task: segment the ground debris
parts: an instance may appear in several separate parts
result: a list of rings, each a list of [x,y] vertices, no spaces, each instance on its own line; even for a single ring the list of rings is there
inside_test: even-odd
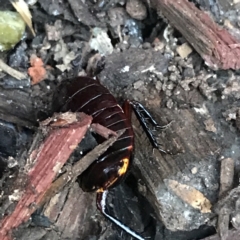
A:
[[[209,16],[208,14],[200,10],[192,3],[186,0],[180,0],[177,5],[175,0],[170,0],[166,1],[160,0],[151,0],[151,3],[160,11],[161,11],[174,27],[179,30],[188,41],[195,49],[201,56],[205,61],[208,66],[213,69],[240,69],[240,55],[239,42],[226,30],[217,25]],[[186,26],[189,24],[194,24],[190,27]]]
[[[214,124],[213,118],[212,120],[211,118],[206,120],[205,119],[204,123],[207,131],[210,131],[215,133],[216,131],[217,133],[217,130]]]
[[[44,67],[44,64],[41,58],[39,58],[35,55],[32,55],[30,58],[30,62],[31,66],[28,70],[28,73],[31,78],[32,83],[33,85],[38,83],[46,78],[46,71]]]
[[[81,113],[77,116],[78,121],[72,124],[67,128],[51,129],[48,136],[38,149],[36,149],[31,154],[27,162],[23,176],[28,182],[22,184],[18,194],[18,201],[14,210],[8,216],[4,216],[1,220],[1,226],[0,235],[3,240],[11,239],[10,232],[24,222],[28,220],[31,214],[35,211],[36,207],[42,199],[44,194],[50,186],[53,180],[60,170],[63,165],[68,159],[71,153],[74,149],[84,136],[91,122],[91,117]],[[34,188],[34,192],[30,190]],[[13,191],[16,192],[17,188]]]
[[[192,53],[192,49],[190,45],[188,43],[184,43],[180,46],[179,47],[178,46],[176,50],[181,57],[184,58],[188,57],[188,55]]]
[[[93,30],[92,28],[92,37],[89,43],[90,47],[94,50],[99,52],[98,53],[105,56],[111,54],[113,51],[113,47],[111,43],[111,39],[108,37],[107,32],[102,29],[98,28],[94,28]]]
[[[144,5],[142,1],[138,0],[128,0],[126,4],[126,10],[130,16],[134,19],[140,20],[144,20],[147,16],[147,9],[145,5]]]
[[[220,182],[220,186],[219,197],[223,196],[228,191],[232,189],[234,173],[234,160],[231,158],[226,158],[221,161],[221,167]],[[230,215],[224,213],[224,209],[222,210],[220,210],[220,212],[218,216],[218,233],[221,238],[221,240],[226,240],[228,236],[229,232],[229,227]]]
[[[27,25],[30,29],[30,30],[32,33],[34,37],[36,35],[33,28],[32,23],[32,16],[29,10],[28,5],[24,0],[20,0],[14,1],[16,0],[11,0],[11,2],[15,8],[24,20]]]
[[[36,4],[29,6],[32,16],[35,38],[28,31],[16,48],[0,56],[3,62],[24,74],[30,66],[29,58],[34,55],[43,60],[41,65],[47,72],[45,80],[31,86],[15,79],[4,72],[0,72],[0,119],[36,130],[39,122],[52,115],[53,95],[59,83],[73,77],[100,74],[96,77],[121,101],[127,99],[140,101],[149,111],[157,122],[162,125],[173,122],[167,129],[160,131],[156,128],[154,132],[162,149],[167,150],[173,154],[162,154],[151,146],[140,125],[133,121],[135,133],[135,153],[132,170],[126,180],[125,184],[115,188],[109,202],[108,208],[129,227],[138,230],[148,239],[176,240],[201,239],[214,233],[217,226],[216,218],[219,214],[220,232],[228,229],[229,216],[233,227],[238,229],[240,225],[238,188],[231,189],[227,182],[220,180],[220,164],[222,159],[234,159],[235,170],[234,187],[238,184],[239,161],[240,157],[239,144],[239,97],[239,72],[234,70],[225,71],[221,70],[213,71],[205,63],[214,65],[220,69],[234,66],[235,54],[229,63],[221,53],[227,49],[227,56],[240,50],[238,44],[228,44],[231,39],[221,39],[230,33],[235,39],[239,39],[237,4],[231,7],[222,0],[199,0],[189,1],[159,0],[144,1],[136,0],[63,1],[57,0],[38,0]],[[34,226],[25,225],[17,229],[14,236],[20,240],[37,239],[90,239],[131,239],[126,233],[115,228],[97,213],[95,205],[95,194],[84,193],[73,179],[75,162],[97,145],[93,134],[88,130],[83,141],[61,170],[62,179],[53,183],[53,188],[46,197],[49,203],[44,205],[41,213],[35,213],[31,222]],[[15,189],[2,197],[21,198],[22,191],[15,191],[28,185],[26,173],[18,176],[16,168],[25,169],[25,156],[19,160],[12,148],[5,148],[10,156],[6,159],[0,154],[0,162],[13,167],[0,180],[1,184],[7,183]],[[200,209],[193,207],[166,186],[163,179],[170,179],[184,186],[183,193],[192,188],[202,193],[201,199],[206,198],[213,206],[213,212],[202,213]],[[10,125],[6,128],[1,126],[2,131],[8,131],[8,137],[12,134],[12,141],[5,141],[0,146],[18,145],[18,136],[22,131]],[[107,46],[107,50],[90,46],[94,38],[93,33],[98,28],[104,35],[100,42],[100,47]],[[54,127],[66,126],[69,118],[65,116],[55,121],[56,115],[49,121]],[[182,55],[178,53],[179,48],[191,43],[191,49]],[[225,184],[229,189],[218,201],[219,191]],[[100,134],[115,135],[96,126],[95,130],[100,130]],[[8,206],[1,206],[1,214],[8,215]],[[216,24],[205,13],[211,12]],[[5,6],[7,1],[0,0],[0,7]],[[19,180],[9,182],[9,175]],[[42,219],[46,216],[50,218],[43,223]],[[229,229],[229,236],[236,231]],[[135,7],[134,3],[139,4],[140,9]],[[170,10],[166,4],[172,3]],[[220,39],[218,46],[213,45]],[[75,143],[68,148],[75,148]],[[175,18],[175,12],[180,19]],[[225,178],[228,172],[225,168]],[[163,8],[159,9],[159,2]]]
[[[209,200],[200,192],[196,189],[192,187],[178,182],[173,180],[168,180],[167,178],[164,182],[169,189],[171,191],[179,197],[185,202],[194,208],[198,209],[203,213],[207,213],[211,212],[211,208],[212,206]]]
[[[26,79],[27,78],[26,74],[23,73],[16,70],[12,68],[6,64],[0,59],[0,69],[5,72],[17,79],[20,80]]]

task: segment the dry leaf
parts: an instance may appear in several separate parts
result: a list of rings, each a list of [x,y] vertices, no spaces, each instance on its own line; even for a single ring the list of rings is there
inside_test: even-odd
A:
[[[21,16],[30,29],[33,35],[34,37],[35,35],[35,34],[34,30],[32,26],[32,16],[29,10],[28,5],[24,0],[11,0],[11,2],[14,7],[18,12]]]
[[[193,208],[198,209],[203,213],[207,213],[211,212],[211,208],[212,206],[210,202],[201,192],[190,186],[183,184],[180,183],[174,180],[166,180],[164,181],[167,187],[175,194],[185,202],[193,207]]]

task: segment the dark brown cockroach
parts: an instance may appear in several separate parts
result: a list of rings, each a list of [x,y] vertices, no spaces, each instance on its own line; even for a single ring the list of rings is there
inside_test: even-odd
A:
[[[123,110],[118,104],[116,100],[110,92],[96,80],[88,77],[76,77],[78,78],[71,79],[58,88],[59,90],[58,94],[63,104],[60,110],[62,112],[68,111],[77,112],[75,111],[83,112],[93,117],[92,123],[97,123],[116,132],[125,129],[125,131],[121,137],[102,155],[81,175],[81,188],[85,191],[103,191],[120,183],[130,165],[133,148],[133,130],[128,116],[126,116]],[[97,140],[99,144],[105,140],[98,136]]]
[[[67,111],[77,112],[75,111],[83,112],[93,117],[93,123],[97,123],[113,131],[125,130],[122,136],[102,155],[92,164],[88,168],[80,177],[80,186],[85,191],[97,191],[97,207],[106,217],[137,239],[145,239],[122,224],[116,219],[106,213],[105,208],[107,193],[107,189],[115,186],[122,181],[131,164],[132,158],[134,137],[130,117],[129,102],[126,102],[122,109],[112,94],[95,79],[88,77],[76,77],[60,85],[58,89],[58,100],[60,99],[58,111],[64,112]],[[158,124],[153,120],[151,116],[141,104],[137,102],[132,102],[131,104],[135,110],[138,117],[146,131],[154,147],[158,147],[157,141],[147,127],[145,119],[146,118],[151,121],[154,127],[158,127]],[[96,140],[100,143],[104,141],[104,139],[100,138]]]

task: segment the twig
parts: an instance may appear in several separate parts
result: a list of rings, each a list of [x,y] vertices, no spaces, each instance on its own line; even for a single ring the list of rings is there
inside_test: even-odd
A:
[[[12,68],[5,63],[0,59],[0,70],[4,71],[5,72],[15,78],[19,80],[27,79],[27,75],[16,70]]]

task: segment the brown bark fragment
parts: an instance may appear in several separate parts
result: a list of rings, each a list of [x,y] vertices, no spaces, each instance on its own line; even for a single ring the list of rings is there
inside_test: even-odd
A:
[[[77,117],[78,121],[68,126],[63,128],[51,129],[47,137],[38,150],[37,156],[33,163],[29,163],[30,170],[26,172],[28,183],[22,195],[13,212],[1,220],[0,239],[5,240],[11,239],[11,231],[22,223],[28,220],[31,215],[36,209],[36,207],[49,187],[61,168],[67,160],[72,152],[84,136],[91,123],[92,117],[82,113],[77,113]]]
[[[168,179],[164,179],[166,180],[164,181],[169,190],[171,191],[185,202],[191,206],[196,209],[199,209],[202,213],[206,213],[211,212],[211,208],[212,206],[210,202],[201,192],[194,188],[188,185],[182,184],[176,181]]]
[[[240,53],[239,42],[226,30],[222,28],[214,22],[208,14],[200,10],[192,3],[187,0],[151,0],[152,5],[166,17],[175,28],[179,30],[182,34],[201,56],[205,61],[208,66],[214,69],[231,69],[240,69]]]

